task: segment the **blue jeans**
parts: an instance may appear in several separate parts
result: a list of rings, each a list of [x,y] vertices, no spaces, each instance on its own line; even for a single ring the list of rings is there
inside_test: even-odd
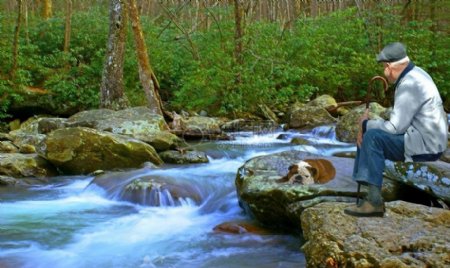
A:
[[[352,178],[359,183],[375,185],[381,187],[383,179],[383,173],[385,166],[385,160],[387,159],[393,161],[404,161],[404,135],[396,135],[388,133],[379,129],[369,129],[363,136],[363,141],[361,147],[357,149]]]

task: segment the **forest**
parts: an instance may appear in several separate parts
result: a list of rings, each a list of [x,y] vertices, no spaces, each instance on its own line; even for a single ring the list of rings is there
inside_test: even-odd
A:
[[[450,1],[428,0],[411,1],[317,0],[223,0],[110,0],[1,0],[0,8],[0,117],[4,122],[40,113],[68,116],[79,111],[102,107],[114,109],[136,106],[148,106],[154,110],[199,112],[204,111],[213,116],[243,117],[260,114],[260,104],[265,105],[274,111],[282,112],[295,102],[306,102],[320,95],[329,94],[340,102],[364,99],[370,78],[383,72],[381,67],[375,60],[375,56],[386,42],[400,41],[406,44],[410,58],[432,76],[443,98],[446,111],[450,111],[449,7]],[[380,96],[380,103],[389,103],[389,96]]]

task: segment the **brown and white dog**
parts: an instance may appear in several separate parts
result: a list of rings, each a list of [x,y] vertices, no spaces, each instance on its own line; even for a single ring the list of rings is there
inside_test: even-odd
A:
[[[305,185],[314,184],[322,184],[326,183],[330,181],[335,178],[336,171],[333,165],[329,160],[323,159],[304,159],[295,164],[289,166],[289,170],[287,175],[278,180],[277,182],[286,182],[292,184],[297,183]]]

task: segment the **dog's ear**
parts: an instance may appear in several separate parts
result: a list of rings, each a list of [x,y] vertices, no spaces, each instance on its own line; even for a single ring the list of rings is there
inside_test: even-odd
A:
[[[317,179],[318,171],[315,167],[307,166],[309,167],[306,167],[309,171],[311,175],[315,180]]]
[[[298,165],[296,164],[294,164],[288,167],[289,172],[297,172],[298,168]]]

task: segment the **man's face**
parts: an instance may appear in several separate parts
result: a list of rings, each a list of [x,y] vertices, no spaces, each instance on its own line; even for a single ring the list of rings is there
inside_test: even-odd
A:
[[[383,63],[384,73],[385,76],[390,83],[394,83],[395,81],[395,79],[393,75],[393,71],[392,67],[390,63]]]

